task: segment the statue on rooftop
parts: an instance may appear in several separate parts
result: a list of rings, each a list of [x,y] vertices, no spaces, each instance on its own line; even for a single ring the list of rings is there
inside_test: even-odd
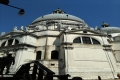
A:
[[[13,30],[16,31],[17,31],[17,26],[15,26]]]
[[[5,32],[1,32],[1,35],[5,35]]]
[[[96,25],[95,30],[98,30],[98,26],[97,27]]]
[[[24,26],[20,26],[22,27],[19,29],[24,30]]]
[[[26,29],[27,32],[29,29],[29,27],[25,27]]]

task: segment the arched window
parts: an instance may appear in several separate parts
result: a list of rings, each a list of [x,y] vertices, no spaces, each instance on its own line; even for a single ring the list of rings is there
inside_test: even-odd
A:
[[[3,42],[1,46],[1,47],[5,46],[6,43],[6,46],[14,45],[19,44],[19,41],[15,39],[10,39],[9,38],[7,45],[6,42],[8,41]],[[15,43],[14,41],[15,40]]]
[[[51,52],[51,59],[58,59],[59,55],[59,52],[55,50]]]
[[[13,41],[13,39],[9,39],[11,40],[8,40],[8,46],[11,45],[12,45]]]
[[[74,39],[73,42],[74,43],[81,43],[81,41],[80,37],[78,37]]]
[[[93,44],[100,44],[100,42],[93,38],[83,36],[83,37],[78,37],[73,40],[73,43],[81,43],[81,38],[82,38],[83,45],[84,44],[92,44],[93,41]],[[92,41],[92,42],[91,43],[91,41]]]
[[[5,46],[6,42],[6,41],[2,43],[1,47]]]
[[[83,43],[87,44],[91,44],[91,42],[90,37],[82,37]]]
[[[20,43],[19,42],[19,41],[15,39],[15,45]]]
[[[36,56],[36,60],[41,59],[41,54],[42,52],[41,51],[37,51]]]
[[[95,39],[92,38],[93,45],[94,44],[100,44],[100,42]]]

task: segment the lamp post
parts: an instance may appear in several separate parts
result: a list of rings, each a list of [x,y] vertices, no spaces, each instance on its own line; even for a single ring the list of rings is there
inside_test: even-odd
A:
[[[9,0],[0,0],[0,4],[1,4],[11,7],[21,10],[17,13],[20,15],[24,15],[25,12],[24,9],[20,8],[10,5],[9,4]]]

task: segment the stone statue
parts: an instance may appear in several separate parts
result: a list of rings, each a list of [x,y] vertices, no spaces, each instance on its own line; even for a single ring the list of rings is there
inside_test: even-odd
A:
[[[95,29],[96,31],[98,28],[98,26],[96,26]]]
[[[24,26],[20,26],[22,27],[19,29],[24,30]]]
[[[1,32],[1,35],[5,35],[5,32]]]
[[[90,30],[94,30],[94,28],[90,28]]]
[[[29,27],[25,27],[26,29],[27,32],[29,29]]]
[[[17,31],[17,26],[15,26],[13,30],[16,31]]]

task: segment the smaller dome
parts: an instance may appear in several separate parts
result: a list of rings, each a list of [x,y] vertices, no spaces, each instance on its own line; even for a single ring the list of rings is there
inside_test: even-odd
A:
[[[110,33],[120,33],[120,28],[118,27],[103,27],[105,28],[101,28],[102,33],[103,32]]]

